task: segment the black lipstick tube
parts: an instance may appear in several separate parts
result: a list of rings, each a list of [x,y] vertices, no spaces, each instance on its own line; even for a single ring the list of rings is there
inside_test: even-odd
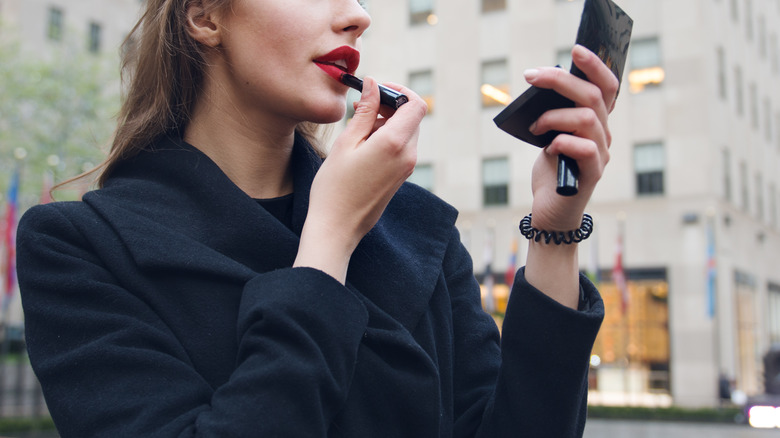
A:
[[[402,93],[379,84],[380,96],[380,103],[390,107],[394,109],[398,109],[402,105],[408,102],[408,97]],[[341,74],[341,82],[350,87],[358,91],[362,92],[363,86],[363,81],[356,77],[347,73]]]

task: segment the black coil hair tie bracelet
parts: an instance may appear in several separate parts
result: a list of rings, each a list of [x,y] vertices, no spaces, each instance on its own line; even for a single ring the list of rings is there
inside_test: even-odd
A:
[[[564,232],[562,231],[551,231],[539,230],[531,226],[532,215],[530,214],[524,217],[520,223],[519,228],[522,235],[528,239],[538,242],[544,238],[544,243],[549,244],[551,240],[557,245],[577,243],[586,239],[592,234],[593,228],[593,222],[592,218],[589,214],[584,213],[581,225],[579,229]]]

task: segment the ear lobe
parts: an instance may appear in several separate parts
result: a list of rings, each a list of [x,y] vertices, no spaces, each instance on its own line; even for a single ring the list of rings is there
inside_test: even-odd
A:
[[[189,35],[197,41],[209,47],[217,47],[221,42],[220,27],[216,20],[216,15],[213,11],[206,13],[201,1],[192,1],[187,7],[187,30]]]

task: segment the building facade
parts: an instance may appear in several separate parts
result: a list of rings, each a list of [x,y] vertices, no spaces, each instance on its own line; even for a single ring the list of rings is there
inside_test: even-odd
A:
[[[3,0],[0,3],[0,21],[4,29],[20,41],[24,48],[44,53],[68,40],[77,41],[86,51],[98,53],[114,53],[118,57],[120,45],[137,21],[141,0]]]
[[[718,403],[718,378],[723,375],[748,396],[763,391],[762,357],[772,343],[780,342],[780,155],[780,0],[620,0],[616,1],[634,20],[632,43],[617,106],[609,121],[613,136],[610,163],[588,208],[596,223],[595,235],[580,245],[580,265],[598,280],[608,312],[592,358],[591,403],[704,406]],[[477,278],[494,285],[485,305],[500,312],[507,290],[503,274],[513,262],[522,266],[527,245],[518,237],[517,224],[531,209],[530,174],[538,150],[498,130],[492,120],[507,102],[525,91],[524,69],[544,65],[570,66],[568,53],[574,41],[584,0],[364,0],[374,22],[364,36],[360,74],[409,85],[428,101],[430,110],[421,127],[418,167],[411,179],[459,208],[458,226],[464,243],[473,255]],[[85,50],[115,53],[137,19],[140,0],[0,0],[0,19],[7,30],[12,29],[26,48],[44,53],[66,38],[80,40]],[[619,255],[628,281],[628,290],[621,292],[611,277]]]
[[[597,223],[594,237],[579,245],[581,270],[596,274],[607,305],[607,316],[592,357],[591,403],[706,406],[717,405],[719,376],[731,380],[734,388],[749,395],[763,391],[762,357],[772,342],[780,342],[780,113],[780,46],[780,0],[616,1],[634,20],[632,42],[617,106],[610,119],[612,135],[611,160],[588,209]],[[473,255],[477,277],[482,279],[489,264],[496,285],[493,295],[502,298],[503,271],[509,267],[519,221],[531,209],[530,170],[539,151],[497,129],[493,120],[507,102],[527,89],[522,72],[529,67],[559,64],[567,68],[584,0],[474,0],[459,2],[436,0],[373,0],[364,2],[374,21],[364,37],[360,75],[369,74],[381,80],[408,84],[428,101],[431,110],[422,123],[417,169],[411,179],[459,208],[458,224],[464,243]],[[629,289],[623,294],[612,280],[619,247]],[[516,262],[522,266],[527,245],[520,239]]]

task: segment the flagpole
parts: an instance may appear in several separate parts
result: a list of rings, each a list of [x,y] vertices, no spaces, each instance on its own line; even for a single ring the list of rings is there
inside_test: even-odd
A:
[[[720,376],[724,373],[721,355],[721,351],[719,315],[717,303],[718,299],[717,274],[717,243],[715,235],[716,218],[716,214],[714,210],[710,209],[707,213],[706,231],[707,247],[706,274],[707,287],[708,315],[713,322],[713,347],[714,363],[716,364],[718,380],[720,380]],[[718,396],[720,400],[720,393]]]
[[[613,269],[613,280],[618,291],[620,299],[620,307],[623,325],[625,358],[624,381],[624,388],[626,404],[629,404],[630,390],[630,354],[629,350],[630,344],[630,326],[629,322],[628,287],[623,265],[625,242],[624,244],[625,224],[626,215],[622,211],[618,213],[617,222],[617,244],[615,262]]]

